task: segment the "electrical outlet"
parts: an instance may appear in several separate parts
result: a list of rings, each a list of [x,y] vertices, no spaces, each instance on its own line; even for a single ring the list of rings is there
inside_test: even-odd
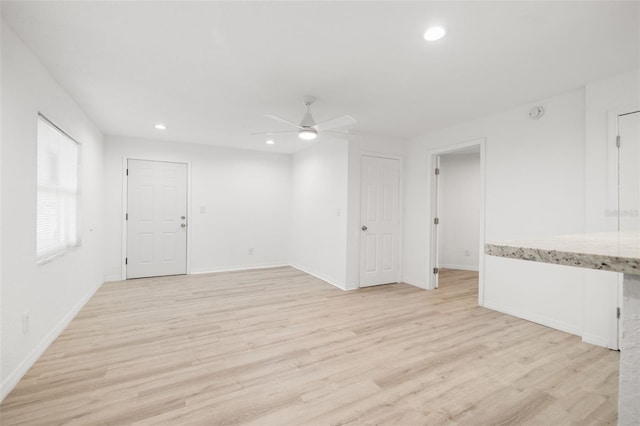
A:
[[[464,254],[466,257],[470,257],[470,250],[466,250],[465,249]]]
[[[251,255],[255,254],[254,253],[254,249],[253,248],[249,248],[248,250],[248,254]]]
[[[25,335],[29,332],[30,326],[30,315],[28,311],[23,313],[22,319],[23,335]]]

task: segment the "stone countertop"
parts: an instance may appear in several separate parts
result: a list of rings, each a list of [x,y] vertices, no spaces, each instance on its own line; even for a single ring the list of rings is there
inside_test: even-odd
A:
[[[623,233],[610,232],[606,233],[597,233],[553,236],[553,237],[485,243],[485,253],[495,256],[570,266],[640,275],[640,232],[629,232]]]

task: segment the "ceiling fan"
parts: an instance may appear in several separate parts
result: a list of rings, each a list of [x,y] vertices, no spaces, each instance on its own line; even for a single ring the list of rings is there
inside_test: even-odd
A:
[[[299,138],[305,140],[313,140],[318,136],[318,132],[325,132],[343,134],[347,134],[347,132],[341,131],[334,131],[334,129],[345,127],[355,124],[357,122],[353,117],[346,115],[318,123],[316,123],[311,113],[310,108],[315,101],[315,97],[311,96],[304,97],[304,104],[307,109],[304,116],[299,124],[287,119],[271,114],[266,114],[263,116],[288,124],[297,130],[283,131],[277,131],[253,133],[254,134],[297,133]]]

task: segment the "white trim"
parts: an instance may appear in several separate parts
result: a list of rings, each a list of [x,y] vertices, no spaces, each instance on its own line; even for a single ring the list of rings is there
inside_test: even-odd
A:
[[[617,284],[617,306],[620,310],[620,316],[615,323],[617,327],[616,333],[612,340],[607,347],[617,350],[620,349],[620,344],[623,339],[623,335],[622,318],[624,306],[623,284],[624,280],[624,273],[618,273]]]
[[[41,356],[56,339],[66,328],[84,306],[93,296],[102,285],[104,283],[101,282],[90,289],[78,302],[38,344],[34,348],[8,376],[4,382],[0,383],[0,403],[8,395]]]
[[[223,267],[211,269],[203,270],[195,270],[190,272],[191,275],[196,275],[214,273],[227,272],[231,272],[247,270],[268,269],[290,266],[289,264],[285,263],[264,263],[266,264],[250,265],[244,265],[229,267]]]
[[[616,143],[616,138],[619,133],[619,116],[640,111],[640,104],[634,103],[608,110],[608,125],[607,174],[608,178],[607,189],[607,208],[619,209],[618,175],[619,163],[618,157],[619,153]],[[622,340],[622,316],[615,323],[617,328],[612,339],[601,346],[608,347],[612,349],[619,349],[619,345]],[[619,273],[617,281],[617,307],[622,309],[623,303],[623,274]],[[619,225],[617,220],[615,226],[611,231],[617,230]],[[609,228],[609,222],[606,227]]]
[[[121,275],[119,274],[112,274],[104,276],[104,282],[110,282],[117,281],[121,281]]]
[[[608,177],[608,183],[607,188],[608,190],[607,205],[610,209],[613,205],[616,210],[618,207],[618,183],[617,179],[618,167],[618,152],[616,144],[616,138],[619,132],[619,127],[618,116],[635,112],[640,110],[640,104],[629,104],[624,106],[608,110],[608,136],[607,143],[608,147],[607,151]],[[617,221],[615,227],[615,229],[607,229],[613,231],[617,230]]]
[[[478,272],[479,271],[479,267],[474,265],[466,265],[446,264],[440,264],[439,268],[444,269],[452,269],[459,270],[474,271]]]
[[[612,349],[616,350],[619,348],[610,348],[608,339],[605,337],[593,334],[588,333],[584,333],[582,337],[582,342],[598,346]]]
[[[174,163],[187,165],[187,223],[186,274],[191,274],[191,252],[192,232],[190,224],[192,213],[192,166],[191,161],[187,160],[182,161],[173,159],[132,157],[124,155],[123,159],[122,178],[123,176],[122,187],[122,217],[121,221],[122,233],[121,258],[121,275],[120,280],[126,280],[126,265],[125,261],[127,257],[127,228],[126,213],[128,210],[128,198],[127,175],[128,160],[136,160]]]
[[[526,311],[513,308],[489,301],[485,300],[484,303],[484,307],[490,309],[516,317],[530,321],[578,336],[582,336],[582,330],[574,325],[565,322],[542,316]]]
[[[421,289],[426,290],[426,285],[423,281],[418,278],[405,276],[401,283],[407,284]]]
[[[338,283],[333,279],[325,275],[311,270],[306,267],[300,265],[294,264],[288,265],[303,272],[313,276],[332,285],[340,290],[347,291],[344,285]],[[351,289],[354,290],[356,289]]]
[[[484,274],[485,256],[484,252],[486,220],[485,222],[486,196],[486,138],[482,137],[451,145],[440,147],[429,151],[427,159],[429,165],[433,166],[435,163],[435,158],[441,155],[458,151],[463,150],[470,147],[479,146],[480,150],[480,189],[481,193],[480,202],[480,221],[479,244],[479,261],[478,270],[479,274],[478,303],[481,306],[485,306],[484,293]],[[429,256],[430,258],[427,264],[427,276],[426,289],[430,290],[434,288],[434,280],[431,279],[433,268],[435,267],[433,256]],[[432,188],[435,174],[431,172],[428,175],[427,187],[431,189],[429,195],[432,206],[434,194]],[[432,226],[428,226],[427,246],[432,247],[433,232]],[[430,217],[432,225],[434,217]]]
[[[358,182],[358,220],[361,225],[362,219],[362,162],[364,156],[387,159],[396,160],[399,162],[398,181],[398,232],[397,273],[396,280],[398,283],[402,282],[403,243],[403,194],[404,180],[403,182],[404,170],[403,157],[391,154],[382,153],[373,151],[360,151]],[[362,260],[361,245],[361,236],[359,235],[356,242],[358,246],[358,255],[357,288],[362,288],[360,280],[361,264]]]

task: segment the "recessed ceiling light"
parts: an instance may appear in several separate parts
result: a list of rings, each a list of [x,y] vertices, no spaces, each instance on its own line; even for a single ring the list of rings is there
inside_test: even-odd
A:
[[[165,130],[167,129],[166,125],[165,125],[161,123],[156,123],[154,127],[159,130]]]
[[[435,41],[440,39],[444,37],[446,33],[446,29],[441,26],[435,26],[428,28],[426,32],[424,34],[424,39],[428,41]]]
[[[275,141],[273,140],[268,140],[267,139],[266,144],[272,145],[275,144]]]

